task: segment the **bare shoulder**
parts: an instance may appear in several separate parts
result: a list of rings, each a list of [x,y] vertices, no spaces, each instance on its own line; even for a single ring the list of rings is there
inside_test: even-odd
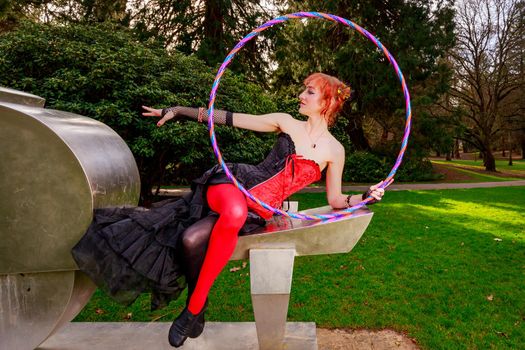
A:
[[[344,162],[345,152],[345,150],[343,145],[332,135],[330,135],[331,139],[329,144],[330,146],[330,152],[333,156],[333,161],[343,159]]]
[[[305,123],[304,122],[294,118],[294,117],[289,114],[285,113],[273,113],[274,116],[278,121],[281,131],[286,133],[291,134],[299,127],[301,123]]]

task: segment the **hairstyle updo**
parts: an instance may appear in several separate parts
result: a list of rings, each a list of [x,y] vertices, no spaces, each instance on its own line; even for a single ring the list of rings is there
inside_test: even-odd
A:
[[[321,91],[323,108],[321,112],[327,122],[328,126],[332,126],[335,122],[337,117],[337,113],[341,110],[344,103],[350,96],[351,92],[350,87],[346,85],[338,79],[332,76],[322,73],[313,73],[304,80],[304,86],[312,85]]]

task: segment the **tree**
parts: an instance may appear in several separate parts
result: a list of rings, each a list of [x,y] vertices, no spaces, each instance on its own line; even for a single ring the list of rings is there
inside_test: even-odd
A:
[[[287,86],[294,82],[298,88],[305,76],[314,71],[323,71],[350,83],[355,93],[353,101],[345,106],[342,112],[346,130],[356,150],[370,150],[373,143],[380,148],[393,150],[390,140],[399,140],[403,131],[404,104],[397,77],[381,52],[358,33],[339,24],[318,20],[292,22],[280,32],[276,46],[275,59],[279,65],[276,73],[275,86],[285,93],[293,93]],[[453,12],[450,4],[438,2],[393,0],[387,2],[380,0],[361,2],[343,0],[327,2],[311,0],[293,4],[291,11],[307,8],[315,8],[323,12],[334,13],[354,21],[375,35],[392,53],[403,70],[408,84],[412,91],[415,120],[414,128],[422,132],[412,133],[411,152],[420,148],[413,146],[423,141],[424,133],[436,131],[430,129],[420,130],[420,109],[429,107],[447,90],[450,73],[441,58],[454,43],[453,28]]]
[[[459,120],[464,126],[463,140],[473,145],[482,153],[486,171],[496,171],[493,150],[494,143],[508,123],[508,118],[512,118],[518,111],[513,99],[515,92],[524,87],[523,80],[517,73],[516,63],[519,62],[515,48],[523,40],[524,30],[520,0],[465,0],[458,6],[456,19],[457,27],[457,45],[451,56],[455,69],[455,82],[452,91],[456,107],[460,109],[462,118]]]
[[[188,54],[194,54],[210,66],[215,67],[233,47],[240,38],[265,21],[271,18],[276,12],[276,6],[282,4],[285,0],[268,0],[264,7],[259,1],[253,0],[121,0],[116,1],[102,0],[24,0],[18,3],[8,1],[14,12],[20,13],[22,17],[46,23],[91,23],[112,22],[132,28],[144,39],[153,38],[163,43],[164,47]],[[271,41],[268,35],[257,38],[249,42],[246,48],[231,65],[230,69],[244,74],[253,81],[266,86],[266,76],[269,65],[268,52],[271,48]]]

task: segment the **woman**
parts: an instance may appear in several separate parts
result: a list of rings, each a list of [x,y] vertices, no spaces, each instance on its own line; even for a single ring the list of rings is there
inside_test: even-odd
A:
[[[181,289],[180,276],[184,271],[188,277],[189,295],[187,306],[172,324],[169,334],[170,345],[180,347],[188,337],[196,337],[202,332],[208,292],[234,251],[239,231],[249,225],[255,225],[272,216],[272,212],[263,208],[243,195],[231,182],[218,164],[192,183],[192,193],[180,201],[169,203],[148,212],[132,209],[98,213],[94,222],[84,237],[74,249],[73,254],[80,268],[111,294],[118,296],[122,289],[133,296],[148,288],[153,289],[155,306],[178,295]],[[345,208],[356,204],[369,195],[380,201],[385,191],[375,184],[363,195],[345,195],[340,191],[344,164],[344,148],[327,130],[335,121],[337,113],[350,94],[350,89],[336,78],[320,73],[314,73],[305,80],[305,89],[300,95],[299,112],[308,117],[307,121],[300,121],[283,112],[257,116],[215,110],[215,124],[224,124],[261,132],[279,132],[276,144],[266,159],[258,165],[230,164],[230,168],[235,176],[254,196],[275,207],[291,194],[320,179],[322,170],[326,169],[326,186],[328,203],[334,208]],[[162,117],[156,124],[160,127],[172,118],[189,118],[204,122],[208,119],[205,110],[178,106],[162,110],[145,107],[144,116]],[[91,251],[94,245],[108,261],[101,263]],[[131,279],[131,286],[125,284]]]

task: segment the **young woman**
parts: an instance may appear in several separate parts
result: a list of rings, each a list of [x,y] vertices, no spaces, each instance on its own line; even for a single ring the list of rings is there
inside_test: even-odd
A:
[[[188,282],[188,305],[172,324],[169,334],[170,345],[180,347],[188,337],[197,337],[203,331],[208,291],[234,251],[239,231],[251,225],[258,225],[273,214],[245,197],[226,176],[218,164],[192,183],[192,194],[178,201],[169,203],[148,211],[137,209],[110,209],[96,212],[95,220],[86,234],[72,252],[78,264],[96,283],[118,299],[131,300],[147,289],[153,289],[152,305],[159,306],[177,296],[184,285],[180,277],[184,273]],[[224,124],[261,132],[275,132],[279,134],[273,149],[264,161],[257,165],[235,164],[228,165],[234,175],[254,196],[275,207],[279,207],[287,197],[321,178],[321,173],[326,167],[326,187],[328,204],[335,208],[345,208],[356,204],[369,195],[379,202],[385,192],[378,183],[362,195],[343,195],[341,185],[345,156],[343,147],[331,134],[328,129],[335,121],[337,113],[350,94],[350,89],[336,78],[320,73],[314,73],[305,80],[305,89],[300,95],[299,112],[308,117],[307,121],[300,121],[285,113],[273,113],[259,116],[215,110],[214,120],[216,124]],[[204,122],[208,120],[205,108],[174,107],[161,110],[144,106],[144,116],[161,117],[156,125],[161,126],[171,119],[189,118]]]

